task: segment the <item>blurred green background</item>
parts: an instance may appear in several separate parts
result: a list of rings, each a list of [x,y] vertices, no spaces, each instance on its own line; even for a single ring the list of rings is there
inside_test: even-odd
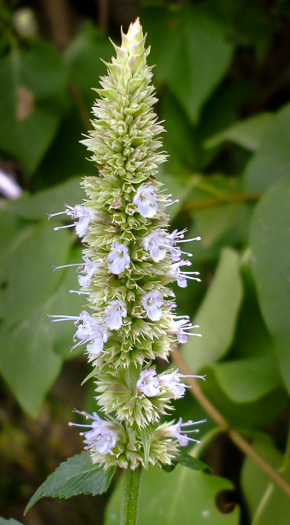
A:
[[[0,343],[1,402],[0,415],[0,525],[17,523],[12,518],[28,525],[58,524],[67,519],[74,525],[114,524],[112,486],[105,496],[97,498],[78,496],[70,500],[43,499],[23,518],[23,510],[34,491],[62,460],[82,450],[81,438],[66,425],[72,418],[72,408],[93,410],[94,385],[79,386],[89,370],[80,350],[69,354],[74,328],[68,323],[49,325],[47,313],[79,314],[84,299],[68,291],[78,285],[74,270],[53,272],[52,266],[81,261],[81,247],[72,230],[52,231],[58,221],[48,223],[46,214],[62,211],[65,203],[74,205],[84,198],[78,183],[83,175],[96,175],[96,168],[86,160],[87,152],[79,142],[90,126],[90,111],[100,76],[107,72],[101,58],[108,61],[114,52],[107,36],[119,43],[121,24],[126,32],[129,23],[139,16],[151,48],[149,64],[154,66],[154,82],[159,100],[155,110],[165,123],[164,148],[171,155],[158,176],[179,203],[171,208],[172,228],[188,228],[190,237],[200,235],[203,241],[194,244],[194,270],[201,271],[202,283],[190,283],[186,289],[175,289],[180,314],[187,313],[200,327],[203,339],[193,338],[180,351],[191,373],[207,373],[206,382],[199,387],[233,428],[237,429],[274,469],[290,482],[289,464],[290,316],[290,115],[289,92],[290,5],[288,0],[219,0],[162,2],[129,0],[5,0],[0,3]],[[290,513],[289,498],[238,448],[188,393],[185,399],[176,403],[176,417],[209,418],[201,430],[205,445],[200,456],[212,466],[215,475],[186,471],[180,465],[172,475],[154,470],[144,475],[140,524],[185,525],[208,523],[212,525],[287,525]],[[178,500],[174,509],[167,503]]]

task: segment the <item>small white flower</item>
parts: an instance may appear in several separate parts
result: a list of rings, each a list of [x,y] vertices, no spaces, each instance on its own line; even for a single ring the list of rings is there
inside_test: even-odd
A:
[[[188,317],[184,317],[180,316],[182,317],[178,321],[174,321],[172,328],[172,332],[176,335],[178,342],[182,344],[186,343],[188,340],[188,336],[194,336],[201,337],[201,334],[199,334],[187,332],[187,330],[190,330],[195,329],[200,327],[197,325],[192,325]]]
[[[148,293],[144,296],[142,300],[142,304],[144,307],[146,311],[147,316],[153,321],[159,321],[162,315],[162,310],[160,310],[160,308],[164,302],[162,296],[160,292],[156,290],[155,290]]]
[[[84,412],[78,412],[83,415],[88,419],[93,419],[93,421],[90,425],[88,424],[83,424],[69,423],[70,426],[88,427],[92,429],[87,431],[80,434],[85,437],[85,441],[88,445],[85,449],[94,449],[101,454],[112,453],[112,449],[116,445],[117,441],[117,436],[114,431],[110,427],[110,423],[101,419],[95,411],[92,415],[90,415]]]
[[[166,255],[166,240],[164,236],[162,236],[160,227],[151,234],[144,238],[144,247],[146,251],[149,251],[151,257],[156,263],[164,259]]]
[[[87,350],[89,353],[97,355],[102,352],[104,344],[108,339],[108,335],[106,330],[101,324],[101,320],[97,318],[92,316],[86,311],[82,311],[78,319],[75,323],[77,330],[74,337],[80,339],[80,342],[76,344],[73,348],[82,344],[88,342],[87,346]]]
[[[115,301],[110,301],[108,305],[105,309],[106,318],[105,320],[107,325],[109,329],[116,330],[118,330],[122,325],[122,317],[126,317],[127,315],[127,310],[125,304],[122,300],[113,300]]]
[[[137,382],[137,388],[143,392],[147,397],[152,397],[156,396],[160,394],[160,384],[159,379],[155,376],[157,375],[155,370],[149,369],[151,370],[145,370],[140,373],[140,377]]]
[[[124,245],[117,243],[113,243],[111,246],[111,250],[106,260],[109,261],[108,267],[112,273],[117,275],[121,274],[124,270],[126,268],[130,265],[130,257],[128,253],[128,247]]]
[[[143,217],[147,218],[151,218],[155,216],[157,212],[158,208],[157,199],[154,186],[150,185],[150,186],[143,184],[138,188],[136,193],[133,199],[133,203],[137,206],[138,211]]]
[[[76,231],[77,235],[81,238],[86,234],[89,223],[94,220],[100,220],[92,210],[83,206],[78,204],[73,207],[68,205],[64,212],[60,212],[48,215],[49,219],[54,216],[64,214],[66,214],[74,219],[78,220],[72,224],[59,227],[55,227],[54,230],[58,230],[75,226]]]
[[[160,384],[169,390],[173,393],[174,399],[178,399],[183,397],[185,393],[186,388],[190,388],[190,386],[180,382],[181,379],[188,377],[199,378],[205,380],[205,376],[191,375],[184,375],[180,373],[177,369],[170,373],[162,373],[159,377]]]
[[[203,420],[195,422],[189,420],[188,422],[183,423],[182,418],[180,418],[178,422],[178,423],[170,425],[166,430],[166,434],[167,434],[171,437],[176,438],[179,442],[180,446],[187,446],[189,441],[191,441],[199,443],[200,441],[190,437],[189,438],[187,434],[192,433],[198,433],[199,431],[198,429],[186,430],[182,430],[182,427],[190,426],[202,423],[206,421],[207,420]]]
[[[91,261],[88,257],[84,257],[85,264],[82,266],[80,266],[78,272],[80,272],[80,271],[86,275],[78,275],[78,281],[80,286],[83,287],[88,287],[90,284],[92,277],[97,271],[99,266],[98,264]]]

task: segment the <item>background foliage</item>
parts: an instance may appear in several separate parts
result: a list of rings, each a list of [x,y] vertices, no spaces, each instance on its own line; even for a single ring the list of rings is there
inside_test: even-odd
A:
[[[0,3],[0,170],[13,176],[23,191],[17,200],[2,199],[0,213],[0,318],[1,425],[0,524],[20,522],[33,525],[60,522],[64,517],[76,524],[117,524],[120,485],[118,475],[108,493],[99,498],[80,496],[68,501],[41,500],[23,519],[23,511],[31,495],[57,465],[83,448],[76,432],[66,428],[73,408],[93,408],[93,386],[79,386],[87,371],[81,352],[69,352],[74,328],[65,323],[49,326],[47,313],[77,314],[82,306],[82,298],[67,291],[77,286],[74,271],[52,271],[52,266],[80,261],[80,247],[72,230],[54,231],[45,214],[61,211],[65,202],[73,206],[83,198],[78,182],[84,174],[97,174],[94,166],[85,159],[87,153],[78,141],[90,127],[89,118],[99,75],[106,73],[101,58],[108,60],[114,52],[106,35],[118,42],[121,23],[125,30],[138,14],[152,49],[148,63],[156,64],[154,80],[159,100],[157,111],[166,128],[164,146],[171,156],[159,176],[180,203],[171,209],[173,227],[188,228],[190,236],[201,235],[203,240],[194,246],[194,269],[201,271],[202,283],[176,290],[180,313],[189,313],[199,326],[204,338],[193,338],[181,350],[181,359],[192,373],[207,373],[206,382],[198,387],[219,413],[271,467],[289,481],[288,413],[290,382],[290,342],[289,319],[290,279],[290,120],[288,55],[290,14],[287,0],[220,0],[161,2],[113,0],[55,0],[47,2],[13,0]],[[288,496],[231,439],[231,433],[224,432],[218,420],[188,393],[184,401],[176,402],[177,416],[209,419],[201,430],[203,441],[193,452],[212,466],[215,475],[178,466],[172,474],[150,469],[143,477],[140,525],[150,522],[164,525],[202,523],[220,524],[285,525],[290,509]]]

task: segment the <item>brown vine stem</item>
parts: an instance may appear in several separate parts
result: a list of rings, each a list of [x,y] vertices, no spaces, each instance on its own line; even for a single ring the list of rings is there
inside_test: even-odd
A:
[[[201,209],[214,207],[226,204],[239,203],[251,201],[257,201],[262,197],[262,193],[255,193],[251,194],[236,194],[228,195],[224,198],[215,198],[205,199],[201,201],[193,202],[182,205],[181,210],[184,211],[195,211]]]
[[[206,396],[198,385],[197,381],[193,378],[187,377],[186,380],[187,384],[191,387],[190,391],[192,394],[213,420],[220,426],[224,428],[224,430],[239,449],[246,455],[251,458],[260,469],[267,475],[269,479],[279,487],[286,495],[290,496],[290,486],[284,478],[261,456],[253,448],[248,441],[243,438],[238,432],[230,427],[229,423]],[[173,352],[172,357],[181,372],[185,375],[190,375],[190,372],[179,351],[175,348]]]

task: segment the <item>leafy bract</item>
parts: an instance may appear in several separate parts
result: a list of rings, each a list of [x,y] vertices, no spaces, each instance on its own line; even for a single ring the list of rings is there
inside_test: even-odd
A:
[[[218,525],[237,525],[239,521],[239,510],[237,506],[230,514],[221,514],[216,505],[216,498],[219,492],[233,489],[231,482],[222,478],[204,473],[200,471],[193,471],[183,467],[179,467],[169,474],[156,468],[150,468],[142,474],[142,487],[140,495],[139,525],[147,525],[151,523],[162,525],[176,524],[191,525],[195,523],[209,522]],[[119,483],[109,503],[106,514],[105,525],[116,525],[120,523],[120,512],[122,493],[122,483]]]
[[[37,490],[30,500],[25,510],[26,513],[39,499],[46,497],[51,497],[68,498],[80,494],[90,494],[94,495],[101,494],[107,490],[109,486],[115,470],[113,467],[106,470],[93,463],[92,463],[89,452],[84,452],[70,458],[65,462],[61,463],[60,465]]]
[[[182,353],[183,357],[192,373],[196,373],[202,367],[207,364],[214,363],[227,352],[233,339],[239,310],[241,303],[243,293],[239,267],[240,263],[237,253],[231,249],[225,248],[222,252],[220,260],[214,278],[208,291],[194,319],[193,324],[199,324],[202,335],[202,339],[188,336],[189,341],[183,346]]]
[[[280,365],[281,373],[288,388],[290,391],[290,343],[289,320],[290,286],[289,272],[290,264],[290,176],[288,176],[271,187],[256,208],[252,221],[250,235],[250,244],[252,252],[251,262],[259,301],[267,326],[273,338]]]

